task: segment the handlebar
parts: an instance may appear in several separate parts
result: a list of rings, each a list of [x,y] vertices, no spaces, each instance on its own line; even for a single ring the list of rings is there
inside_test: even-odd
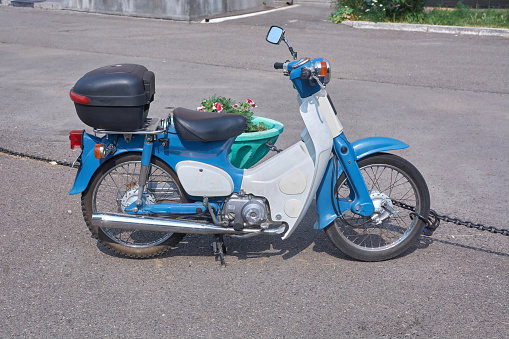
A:
[[[274,63],[274,68],[277,69],[283,69],[284,63],[283,63],[278,62]]]

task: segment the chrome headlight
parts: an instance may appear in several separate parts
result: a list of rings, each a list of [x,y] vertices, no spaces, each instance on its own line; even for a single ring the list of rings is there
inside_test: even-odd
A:
[[[318,77],[323,84],[325,85],[330,81],[331,75],[330,65],[328,61],[324,60],[322,61],[315,61],[314,65],[314,75]]]

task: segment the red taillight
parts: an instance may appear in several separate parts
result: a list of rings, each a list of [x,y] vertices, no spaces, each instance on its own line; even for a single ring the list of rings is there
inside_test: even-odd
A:
[[[69,138],[71,146],[71,149],[74,149],[82,146],[82,137],[84,130],[72,130],[69,134]]]
[[[72,91],[72,88],[70,91],[70,97],[73,102],[86,105],[90,103],[91,101],[88,97],[80,95],[77,94]]]

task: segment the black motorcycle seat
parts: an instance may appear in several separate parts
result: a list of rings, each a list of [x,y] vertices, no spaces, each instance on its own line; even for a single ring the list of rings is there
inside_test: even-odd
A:
[[[246,129],[247,121],[245,117],[239,114],[210,112],[192,110],[179,107],[174,109],[173,114],[173,120],[176,131],[181,138],[188,141],[197,141],[206,142],[224,140],[240,135]]]

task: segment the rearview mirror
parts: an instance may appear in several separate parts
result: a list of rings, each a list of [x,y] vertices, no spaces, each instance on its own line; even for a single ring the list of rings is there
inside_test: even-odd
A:
[[[269,31],[266,38],[267,41],[273,44],[279,44],[284,35],[285,31],[280,27],[276,26],[272,26]]]

